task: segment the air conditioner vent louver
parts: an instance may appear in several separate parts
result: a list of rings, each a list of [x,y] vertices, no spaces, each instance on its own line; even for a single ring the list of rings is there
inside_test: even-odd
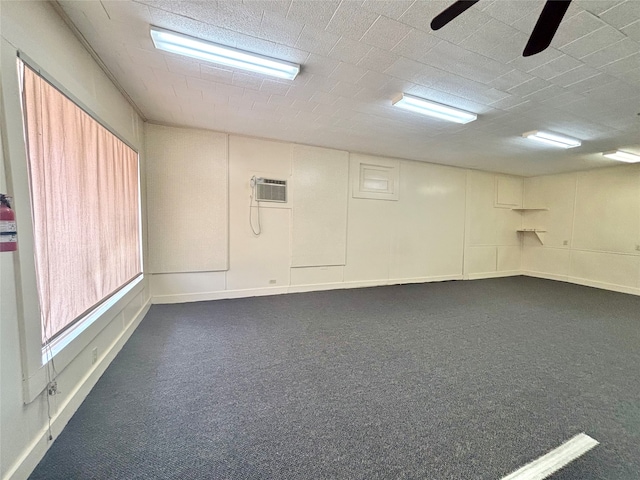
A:
[[[260,178],[256,178],[256,185],[257,189],[256,196],[256,200],[264,202],[274,202],[287,203],[287,182],[284,180],[279,180]]]

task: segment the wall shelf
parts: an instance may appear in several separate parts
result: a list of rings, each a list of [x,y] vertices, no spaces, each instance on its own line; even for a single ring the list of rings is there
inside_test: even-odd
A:
[[[541,244],[544,244],[543,237],[546,230],[537,228],[521,228],[516,230],[519,233],[523,234],[528,233],[532,233],[536,235]],[[516,211],[521,213],[524,220],[527,216],[527,212],[544,211],[548,211],[548,208],[542,207],[514,207],[511,211]],[[529,222],[524,221],[525,225]]]
[[[529,228],[525,228],[521,229],[517,229],[516,231],[523,234],[526,233],[534,233],[542,245],[543,243],[544,245],[543,237],[539,234],[547,232],[546,231],[546,230],[541,229]]]

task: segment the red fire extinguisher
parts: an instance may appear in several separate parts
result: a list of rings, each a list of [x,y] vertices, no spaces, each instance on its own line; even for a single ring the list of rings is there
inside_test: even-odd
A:
[[[4,194],[0,194],[0,252],[11,251],[17,251],[17,230],[15,216],[10,204],[10,197]]]

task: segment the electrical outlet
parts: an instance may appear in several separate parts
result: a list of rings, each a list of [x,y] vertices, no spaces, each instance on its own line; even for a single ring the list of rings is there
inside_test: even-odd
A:
[[[564,240],[563,243],[564,246],[568,246],[569,243],[568,240]]]
[[[270,281],[269,279],[269,284],[273,284],[272,285],[277,283],[276,279],[271,279]]]
[[[97,356],[98,358],[97,352],[97,348],[93,348],[92,351],[92,365],[96,363],[97,361]]]
[[[51,381],[53,382],[49,382],[47,386],[47,391],[49,396],[53,396],[57,394],[58,392],[57,385],[57,381]]]
[[[640,244],[639,244],[637,245],[636,246],[636,251],[640,251]]]

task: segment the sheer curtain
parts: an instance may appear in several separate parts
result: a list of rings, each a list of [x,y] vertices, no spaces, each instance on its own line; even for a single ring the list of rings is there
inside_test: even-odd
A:
[[[23,97],[34,227],[37,278],[43,326],[42,333],[43,344],[56,337],[111,295],[141,274],[138,156],[135,152],[25,64],[23,79]]]

